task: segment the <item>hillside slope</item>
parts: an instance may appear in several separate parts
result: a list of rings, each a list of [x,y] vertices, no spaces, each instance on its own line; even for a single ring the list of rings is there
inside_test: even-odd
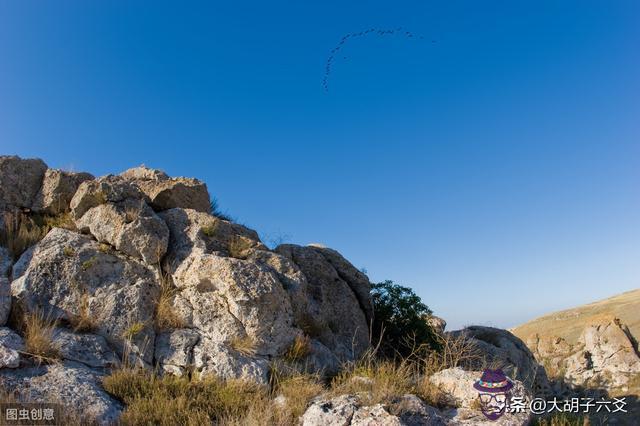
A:
[[[509,330],[525,342],[536,333],[542,336],[555,336],[564,338],[570,344],[575,344],[587,324],[597,319],[609,317],[617,317],[628,326],[633,336],[640,337],[640,289],[636,289],[603,300],[573,308],[548,314]]]

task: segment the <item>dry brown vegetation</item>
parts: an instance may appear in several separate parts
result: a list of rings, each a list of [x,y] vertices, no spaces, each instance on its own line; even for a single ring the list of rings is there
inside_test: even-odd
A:
[[[166,274],[161,272],[160,289],[160,293],[157,300],[156,305],[155,322],[156,328],[160,331],[180,328],[184,327],[184,320],[178,315],[173,306],[173,301],[177,292],[177,290],[171,281],[171,278]]]
[[[40,362],[45,361],[51,361],[59,358],[59,353],[58,349],[53,342],[53,334],[58,322],[54,320],[49,316],[39,311],[24,316],[22,327],[23,328],[25,353],[33,357]]]
[[[75,332],[91,332],[97,328],[95,317],[90,310],[90,302],[89,295],[85,290],[80,297],[78,308],[78,314],[70,316],[69,321],[72,327]]]
[[[247,254],[247,250],[252,247],[252,241],[242,236],[236,235],[231,240],[228,245],[228,249],[230,256],[236,258],[241,259],[246,258]]]
[[[311,342],[309,337],[305,335],[297,335],[292,343],[285,353],[283,357],[286,361],[291,362],[297,362],[302,360],[308,356],[310,352],[311,348]]]
[[[39,241],[45,236],[48,231],[46,227],[40,225],[34,220],[29,217],[26,214],[20,213],[5,213],[3,217],[4,226],[0,230],[0,245],[6,247],[13,258],[17,259],[25,250]]]
[[[416,394],[432,406],[446,406],[444,395],[428,380],[428,376],[441,369],[455,366],[475,356],[473,349],[462,337],[443,342],[448,351],[461,350],[460,354],[424,352],[421,348],[416,349],[410,358],[401,360],[382,360],[377,358],[374,350],[367,353],[360,361],[346,365],[338,376],[324,380],[318,375],[308,374],[295,369],[273,365],[269,385],[261,385],[235,380],[222,380],[209,376],[200,378],[197,373],[181,377],[166,375],[161,377],[146,371],[123,367],[105,378],[103,384],[107,391],[127,405],[122,418],[122,424],[195,425],[205,424],[282,426],[294,424],[305,411],[313,398],[323,395],[328,397],[348,393],[360,393],[366,404],[382,403],[393,404],[398,397],[408,393]],[[302,336],[292,346],[298,360],[308,350],[309,338]],[[236,341],[235,345],[237,350],[244,348],[252,349],[253,343]]]

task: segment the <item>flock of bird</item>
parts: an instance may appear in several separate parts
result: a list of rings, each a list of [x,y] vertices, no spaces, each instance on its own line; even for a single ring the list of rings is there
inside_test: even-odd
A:
[[[414,34],[400,27],[393,29],[385,29],[371,28],[363,31],[346,34],[341,39],[337,46],[332,49],[326,63],[324,76],[322,82],[323,87],[325,91],[328,91],[328,82],[331,71],[332,64],[335,57],[349,39],[370,35],[384,36],[387,35],[398,35],[413,39]],[[425,37],[419,35],[417,38],[422,39]],[[436,42],[433,39],[432,42]]]

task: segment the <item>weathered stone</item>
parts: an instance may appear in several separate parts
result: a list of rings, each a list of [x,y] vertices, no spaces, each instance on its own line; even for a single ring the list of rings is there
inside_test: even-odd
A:
[[[128,180],[135,182],[145,194],[149,197],[151,205],[158,211],[166,210],[174,208],[178,208],[191,209],[202,212],[209,212],[210,206],[210,201],[206,184],[196,179],[180,177],[176,178],[171,178],[162,171],[151,169],[144,166],[141,166],[124,171],[120,176]]]
[[[549,391],[549,382],[544,368],[538,363],[529,349],[520,339],[508,331],[491,327],[477,326],[471,326],[462,330],[450,332],[453,338],[461,336],[470,339],[473,344],[480,352],[483,358],[464,366],[465,369],[476,370],[481,368],[483,363],[501,369],[509,376],[524,383],[526,387],[538,395]]]
[[[53,215],[59,214],[68,210],[70,202],[79,186],[82,182],[94,179],[93,175],[86,173],[79,173],[64,171],[56,169],[47,169],[44,175],[42,185],[36,196],[31,209],[36,212],[42,212]]]
[[[438,334],[443,334],[445,330],[446,326],[446,321],[443,319],[434,315],[429,315],[426,319],[427,324]]]
[[[263,247],[253,232],[239,225],[232,224],[192,210],[172,209],[160,214],[170,228],[170,249],[165,260],[165,270],[169,273],[180,292],[176,300],[176,307],[180,316],[186,320],[188,326],[197,328],[203,336],[220,343],[225,342],[229,344],[234,338],[245,337],[254,343],[256,355],[274,356],[285,350],[298,332],[292,326],[291,306],[286,293],[276,274],[270,269],[251,261],[230,257],[226,241],[230,240],[233,231],[247,239],[248,251],[253,247]],[[207,226],[212,226],[216,229],[209,233]],[[209,309],[200,309],[205,305]]]
[[[101,386],[101,375],[95,371],[89,369],[81,364],[72,362],[66,362],[62,364],[54,364],[37,367],[10,370],[4,369],[0,370],[0,385],[17,393],[21,397],[33,402],[57,402],[65,406],[65,411],[70,411],[84,422],[93,422],[106,425],[115,424],[123,408],[121,404],[105,392]]]
[[[166,252],[169,236],[169,232],[167,226],[143,200],[128,199],[122,202],[101,204],[87,210],[80,219],[76,220],[76,225],[81,232],[90,232],[98,241],[108,243],[121,252],[142,260],[149,265],[157,265]]]
[[[307,284],[300,287],[300,291],[295,294],[291,293],[291,302],[293,306],[301,305],[305,306],[306,316],[300,327],[332,351],[341,362],[356,359],[369,347],[369,329],[366,312],[370,309],[371,301],[360,298],[365,284],[361,282],[344,281],[362,277],[356,274],[356,269],[343,263],[334,252],[330,252],[326,249],[315,247],[305,247],[287,244],[276,248],[277,253],[289,259],[300,268],[307,280]],[[302,309],[293,308],[298,311]],[[332,263],[327,259],[332,259]]]
[[[84,181],[78,188],[70,202],[70,207],[72,215],[76,220],[80,219],[89,209],[107,203],[118,203],[123,202],[129,199],[148,201],[148,197],[133,183],[124,179],[120,176],[108,175],[94,180]]]
[[[585,385],[592,381],[596,381],[600,386],[604,386],[609,389],[616,389],[624,386],[634,377],[640,376],[640,359],[634,345],[633,339],[627,327],[622,324],[618,319],[609,319],[588,324],[580,337],[579,342],[581,348],[567,359],[565,364],[566,372],[564,377],[571,383],[577,385]]]
[[[416,396],[411,394],[407,394],[393,401],[389,409],[391,413],[399,417],[403,425],[410,426],[441,426],[446,424],[445,419],[442,415],[439,410],[426,404],[426,403]]]
[[[244,379],[264,384],[268,383],[269,365],[267,358],[247,355],[233,349],[229,345],[217,342],[205,337],[201,337],[199,341],[193,348],[193,358],[195,370],[204,376],[209,375],[224,378],[233,378]]]
[[[0,326],[5,325],[9,317],[11,306],[11,302],[10,285],[8,275],[12,265],[12,258],[8,250],[4,247],[0,247]]]
[[[193,350],[200,338],[199,334],[195,330],[187,329],[179,329],[161,333],[156,337],[155,348],[155,358],[161,372],[179,376],[183,375],[188,367],[193,365]]]
[[[303,426],[346,426],[351,424],[351,421],[359,405],[359,398],[354,395],[341,395],[330,400],[320,399],[313,402],[307,409],[301,419]]]
[[[45,172],[47,168],[46,164],[40,159],[22,159],[16,156],[0,156],[0,205],[4,205],[15,206],[21,208],[30,208],[41,186]]]
[[[19,351],[23,350],[24,346],[22,338],[12,330],[6,327],[0,327],[0,369],[5,368],[17,368],[20,364],[20,356]]]
[[[400,418],[389,413],[382,404],[375,404],[377,405],[363,407],[359,408],[354,414],[350,424],[353,426],[401,426],[403,423]]]
[[[105,338],[96,334],[74,333],[61,328],[57,328],[54,332],[53,337],[53,343],[58,349],[62,358],[71,361],[79,362],[93,368],[104,368],[118,366],[119,360],[115,353],[109,346]]]
[[[12,294],[21,312],[27,313],[41,311],[53,318],[71,321],[81,314],[82,300],[86,299],[89,313],[95,321],[95,333],[104,337],[117,351],[119,356],[128,355],[131,360],[151,364],[153,353],[154,331],[152,326],[155,304],[159,291],[156,274],[142,263],[115,253],[101,251],[98,243],[85,236],[59,228],[54,228],[29,252],[24,254],[30,261],[16,263],[22,264],[20,276],[12,282]]]

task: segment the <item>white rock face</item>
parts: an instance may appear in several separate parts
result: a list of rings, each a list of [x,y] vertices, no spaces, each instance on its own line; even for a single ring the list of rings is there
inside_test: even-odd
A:
[[[54,228],[28,253],[22,255],[29,260],[21,263],[24,270],[11,284],[12,294],[20,308],[25,312],[43,311],[52,317],[68,321],[81,313],[79,309],[83,297],[88,298],[89,310],[96,323],[95,333],[104,337],[117,351],[120,356],[129,351],[133,360],[139,358],[149,365],[152,360],[155,334],[152,326],[155,304],[159,289],[156,274],[144,264],[116,253],[101,252],[98,243],[87,237],[64,229]]]
[[[77,413],[85,421],[94,421],[99,424],[107,425],[114,424],[123,408],[121,404],[106,393],[101,386],[101,375],[95,371],[89,369],[81,364],[71,362],[14,370],[0,369],[0,382],[7,388],[34,402],[47,402],[58,401]]]
[[[22,338],[12,330],[6,327],[0,327],[0,369],[5,368],[18,368],[20,364],[20,355],[18,351],[22,351],[24,347]]]
[[[540,365],[524,342],[516,336],[506,330],[482,326],[471,326],[462,330],[449,332],[453,337],[462,335],[469,339],[485,358],[484,362],[496,368],[500,368],[509,376],[524,383],[527,388],[536,394],[542,394],[548,392],[549,382],[544,368]],[[470,370],[477,370],[484,367],[476,362],[464,368]]]
[[[611,388],[617,388],[625,386],[630,379],[640,374],[640,358],[633,344],[630,332],[618,319],[598,322],[587,325],[579,340],[581,349],[566,359],[566,378],[572,383],[579,385],[584,385],[595,379],[602,385]]]
[[[180,177],[176,178],[171,178],[161,171],[141,166],[124,171],[120,176],[135,183],[149,198],[152,206],[158,211],[167,210],[173,208],[178,208],[191,209],[202,212],[208,212],[210,208],[210,201],[206,184],[196,179]]]
[[[147,265],[158,265],[160,261],[166,252],[169,236],[169,232],[167,226],[143,200],[128,199],[122,202],[101,204],[87,210],[80,219],[76,220],[76,225],[80,231],[91,233],[98,241],[107,243],[124,253],[144,261]]]
[[[97,335],[84,333],[74,333],[65,329],[59,328],[54,331],[53,338],[53,343],[59,350],[61,357],[66,360],[79,362],[89,367],[96,368],[100,368],[115,367],[119,365],[120,361],[115,352],[109,346],[105,338]]]
[[[16,156],[0,156],[0,206],[4,205],[13,206],[20,208],[30,208],[41,186],[47,167],[45,163],[39,159],[22,159]]]
[[[8,319],[10,313],[11,305],[10,283],[9,282],[8,275],[12,265],[12,259],[7,249],[3,247],[0,247],[0,326],[5,325]]]
[[[130,200],[141,200],[148,201],[146,195],[134,184],[126,180],[119,176],[108,175],[97,179],[86,181],[79,186],[70,203],[70,209],[75,220],[79,219],[91,208],[107,203],[118,203]]]
[[[85,181],[95,179],[91,174],[70,172],[54,169],[47,169],[44,175],[42,185],[36,196],[31,209],[36,212],[42,212],[53,215],[56,215],[69,209],[69,204],[80,184]]]
[[[155,343],[155,358],[162,372],[182,376],[186,371],[187,367],[193,365],[193,349],[200,339],[200,335],[195,330],[187,329],[179,329],[161,333],[157,335]]]

